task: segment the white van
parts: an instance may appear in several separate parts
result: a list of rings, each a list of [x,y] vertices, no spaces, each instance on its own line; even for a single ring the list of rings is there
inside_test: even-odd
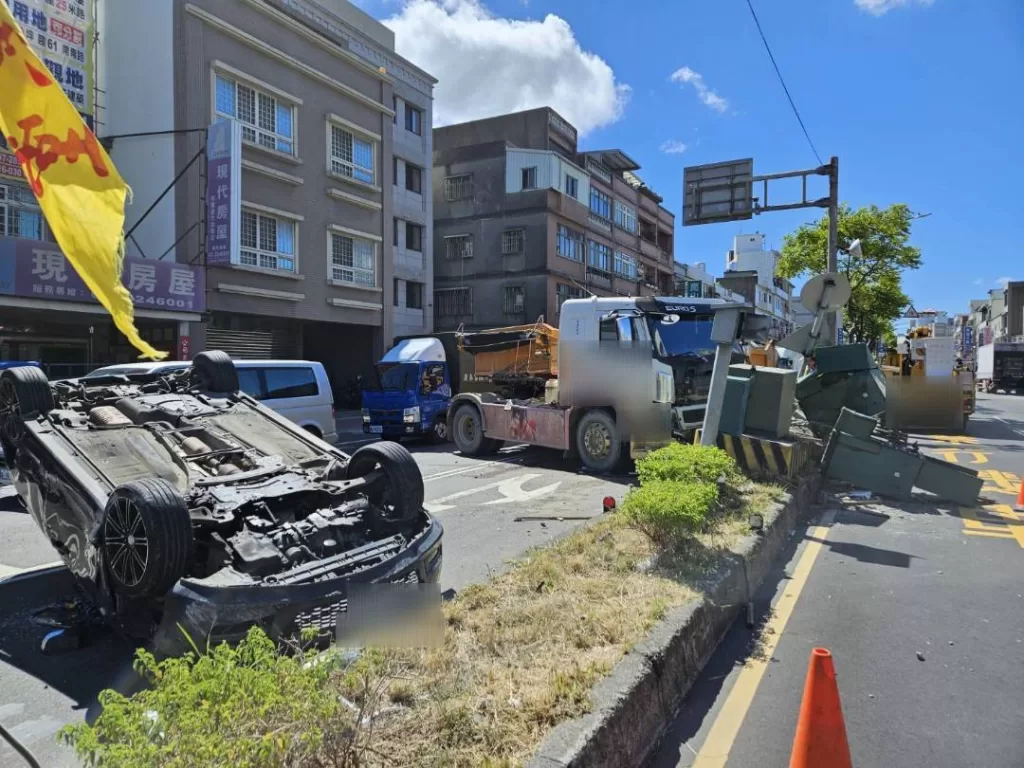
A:
[[[293,360],[234,360],[241,390],[332,445],[338,439],[335,425],[333,393],[323,365],[315,361]],[[169,372],[189,367],[189,362],[174,361],[170,362],[145,362],[106,366],[93,371],[81,378],[87,379],[102,375]]]

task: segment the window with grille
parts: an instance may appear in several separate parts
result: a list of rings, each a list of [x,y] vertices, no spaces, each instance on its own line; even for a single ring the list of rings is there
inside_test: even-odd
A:
[[[703,290],[703,287],[700,281],[696,280],[690,280],[686,282],[686,296],[692,298],[700,298]]]
[[[423,251],[423,226],[410,222],[406,222],[406,249],[414,251]]]
[[[614,272],[620,276],[630,280],[637,280],[637,261],[634,257],[622,252],[616,252],[614,258]]]
[[[588,258],[587,263],[590,268],[609,273],[612,271],[612,251],[610,247],[601,243],[592,240],[588,242]]]
[[[569,299],[585,298],[587,294],[583,288],[573,285],[562,283],[556,283],[556,296],[558,311],[560,312],[561,307],[564,302]]]
[[[406,190],[422,195],[422,177],[423,169],[407,162],[405,163],[406,173]]]
[[[638,226],[637,215],[636,210],[616,200],[615,205],[615,225],[627,231],[636,234]]]
[[[424,284],[419,282],[406,281],[406,301],[405,306],[408,308],[423,310]]]
[[[239,264],[267,269],[295,272],[295,222],[290,220],[245,210],[241,214]]]
[[[611,221],[611,198],[606,194],[592,185],[590,197],[590,209],[593,214],[607,221]]]
[[[423,125],[423,111],[412,106],[406,103],[405,108],[405,124],[406,130],[417,135],[422,135]]]
[[[328,264],[329,276],[334,281],[369,287],[376,287],[376,247],[372,241],[339,233],[331,232],[331,244]]]
[[[517,229],[507,229],[503,231],[502,238],[502,254],[518,254],[523,252],[524,248],[525,232],[521,227]]]
[[[537,167],[528,167],[522,169],[521,173],[522,189],[526,190],[531,189],[535,189],[537,185]]]
[[[525,307],[525,290],[523,286],[508,286],[503,289],[503,310],[505,314],[518,314],[523,312]]]
[[[556,245],[556,253],[560,256],[578,262],[582,262],[584,253],[584,237],[582,233],[574,230],[560,223],[557,228]]]
[[[451,260],[464,259],[473,257],[473,242],[471,234],[445,237],[445,253],[446,259]]]
[[[468,287],[434,290],[435,318],[450,317],[455,317],[471,315],[473,310],[472,289]]]
[[[450,176],[445,178],[443,183],[445,199],[447,201],[453,201],[471,198],[473,193],[473,177],[470,173],[464,175]]]
[[[241,125],[242,139],[248,142],[291,155],[295,155],[294,132],[295,107],[283,102],[276,97],[230,78],[218,74],[216,78],[215,109],[217,118],[237,120]]]
[[[374,143],[336,125],[331,125],[331,138],[329,150],[330,154],[329,158],[330,170],[334,173],[363,182],[371,184],[375,182],[374,158],[375,154],[375,147]]]
[[[565,179],[565,193],[569,196],[575,199],[578,199],[578,179],[572,175],[566,174]]]
[[[13,185],[0,185],[0,236],[4,236],[41,241],[55,242],[52,233],[46,223],[35,196],[29,188]]]

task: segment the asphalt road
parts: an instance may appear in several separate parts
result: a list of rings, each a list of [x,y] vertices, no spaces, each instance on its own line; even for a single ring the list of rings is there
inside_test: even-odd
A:
[[[740,621],[732,628],[687,699],[651,766],[779,767],[788,765],[811,649],[822,646],[832,651],[853,762],[859,768],[960,768],[964,766],[1024,767],[1024,515],[1014,515],[1013,506],[1024,466],[1024,397],[981,395],[966,437],[922,436],[920,445],[933,455],[967,465],[984,472],[983,506],[973,511],[931,503],[836,503],[822,509],[823,519],[796,533],[792,547],[756,599],[761,628],[754,634]]]
[[[494,457],[482,460],[460,456],[452,447],[409,443],[424,476],[428,509],[442,522],[445,532],[441,586],[448,596],[472,583],[481,581],[533,546],[547,543],[588,521],[557,518],[600,516],[605,495],[621,498],[631,477],[599,478],[579,472],[553,452],[513,445]],[[68,749],[57,745],[55,735],[62,726],[95,714],[96,694],[106,687],[122,688],[131,681],[132,648],[107,631],[95,631],[85,648],[54,655],[42,655],[37,648],[48,629],[34,621],[32,612],[73,595],[72,583],[64,568],[47,568],[58,561],[54,551],[16,500],[0,501],[0,580],[0,631],[0,722],[27,746],[47,768],[78,765]],[[362,434],[359,414],[345,413],[338,418],[339,445],[349,452],[370,441]],[[0,766],[17,766],[20,760],[7,745],[0,742]],[[517,517],[546,518],[517,521]]]

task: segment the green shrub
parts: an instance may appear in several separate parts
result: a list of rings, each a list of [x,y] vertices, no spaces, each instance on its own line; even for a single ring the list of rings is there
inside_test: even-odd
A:
[[[204,652],[158,661],[146,650],[137,652],[136,669],[149,681],[150,687],[130,698],[108,689],[98,697],[103,709],[93,725],[83,723],[66,727],[61,734],[88,766],[99,768],[173,768],[191,766],[244,768],[316,764],[316,754],[329,746],[339,765],[348,765],[349,743],[325,744],[325,734],[353,734],[353,718],[328,683],[330,664],[307,664],[303,654],[281,654],[273,641],[255,627],[238,646],[219,645]]]
[[[718,447],[678,443],[673,443],[648,454],[636,462],[637,472],[641,485],[657,480],[668,481],[715,483],[723,476],[729,481],[734,481],[740,477],[735,462],[730,455]]]
[[[623,501],[621,511],[629,524],[651,539],[658,547],[669,548],[701,530],[707,520],[710,511],[718,498],[718,485],[710,482],[683,482],[675,480],[649,480],[637,488],[630,489]]]

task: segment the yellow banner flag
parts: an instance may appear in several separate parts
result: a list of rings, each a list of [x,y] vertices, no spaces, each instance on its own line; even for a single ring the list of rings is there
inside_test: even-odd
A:
[[[0,129],[21,166],[59,246],[80,277],[112,317],[116,326],[143,357],[159,360],[168,356],[144,342],[135,326],[133,299],[121,281],[124,257],[124,209],[128,188],[107,154],[46,67],[28,45],[7,4],[0,0]]]

